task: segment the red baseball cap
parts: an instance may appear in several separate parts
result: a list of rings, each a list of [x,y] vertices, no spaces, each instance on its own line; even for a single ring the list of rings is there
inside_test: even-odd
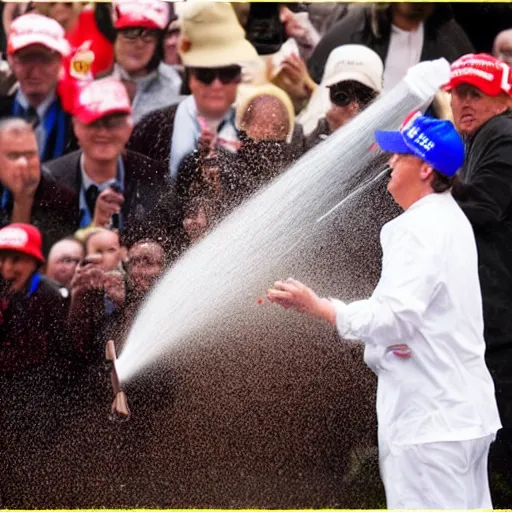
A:
[[[10,55],[23,48],[37,44],[42,45],[53,51],[57,52],[64,57],[68,56],[70,52],[70,46],[65,36],[64,30],[58,22],[51,18],[41,15],[33,13],[29,13],[16,18],[11,25],[8,35],[8,42],[7,53]]]
[[[512,95],[512,79],[510,67],[505,63],[487,54],[482,53],[480,54],[469,54],[462,57],[455,61],[451,66],[451,72],[450,81],[442,87],[444,90],[449,91],[461,84],[468,84],[476,87],[489,96],[497,96],[502,93]]]
[[[155,0],[139,0],[136,2],[128,0],[129,1],[117,1],[115,7],[115,11],[116,19],[114,25],[116,29],[135,27],[160,30],[164,30],[169,20],[169,8],[166,2]]]
[[[131,103],[125,87],[122,82],[112,77],[102,79],[95,80],[88,83],[82,87],[77,97],[73,115],[80,121],[85,124],[89,124],[105,116],[117,113],[132,114]]]
[[[33,225],[18,223],[14,223],[6,226],[0,230],[0,251],[5,250],[9,250],[23,253],[32,256],[41,262],[45,262],[42,252],[42,237],[40,231]]]

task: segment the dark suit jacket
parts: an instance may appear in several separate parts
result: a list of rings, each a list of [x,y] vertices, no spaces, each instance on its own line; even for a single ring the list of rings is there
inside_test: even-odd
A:
[[[128,150],[123,153],[125,172],[124,195],[125,200],[122,208],[123,226],[121,237],[123,244],[130,245],[144,238],[151,238],[161,243],[167,251],[179,253],[181,249],[182,233],[182,227],[181,208],[176,199],[175,192],[169,182],[167,167],[162,164],[140,154]],[[45,164],[45,168],[57,182],[73,192],[73,210],[70,217],[75,230],[80,227],[79,195],[82,185],[80,162],[81,149]]]
[[[35,195],[30,222],[40,230],[43,238],[43,252],[46,256],[54,243],[73,232],[73,224],[70,220],[73,211],[74,201],[74,193],[66,187],[58,183],[55,179],[48,171],[42,170],[40,182]],[[0,228],[10,223],[12,214],[12,203],[10,200],[4,208],[0,208]],[[0,183],[0,195],[3,191],[3,187]]]

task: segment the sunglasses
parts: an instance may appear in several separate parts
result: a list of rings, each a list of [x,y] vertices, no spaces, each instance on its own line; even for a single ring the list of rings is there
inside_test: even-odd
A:
[[[330,101],[335,105],[341,107],[345,107],[357,99],[355,97],[353,94],[348,94],[346,91],[337,89],[334,87],[330,87]]]
[[[206,85],[210,85],[217,77],[221,82],[222,84],[227,85],[233,83],[239,83],[241,79],[241,67],[235,65],[233,66],[229,66],[217,68],[190,68],[191,74],[195,76],[195,78]]]
[[[135,41],[136,39],[140,39],[145,42],[153,42],[157,40],[160,34],[160,30],[142,28],[140,27],[133,28],[128,28],[119,30],[120,35],[126,39],[131,41]]]

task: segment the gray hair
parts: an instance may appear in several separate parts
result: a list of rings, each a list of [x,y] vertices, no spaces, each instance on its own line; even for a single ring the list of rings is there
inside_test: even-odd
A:
[[[0,120],[0,134],[8,132],[12,132],[18,135],[24,133],[30,132],[34,132],[34,127],[32,123],[20,117],[8,117]]]

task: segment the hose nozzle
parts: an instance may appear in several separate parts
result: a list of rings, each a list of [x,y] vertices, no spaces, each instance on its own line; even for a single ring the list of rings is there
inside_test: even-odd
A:
[[[127,420],[130,416],[130,412],[126,395],[121,386],[118,376],[116,366],[116,354],[114,342],[113,340],[108,340],[106,347],[106,359],[112,363],[112,370],[111,375],[114,398],[111,411],[111,419],[119,421]]]

